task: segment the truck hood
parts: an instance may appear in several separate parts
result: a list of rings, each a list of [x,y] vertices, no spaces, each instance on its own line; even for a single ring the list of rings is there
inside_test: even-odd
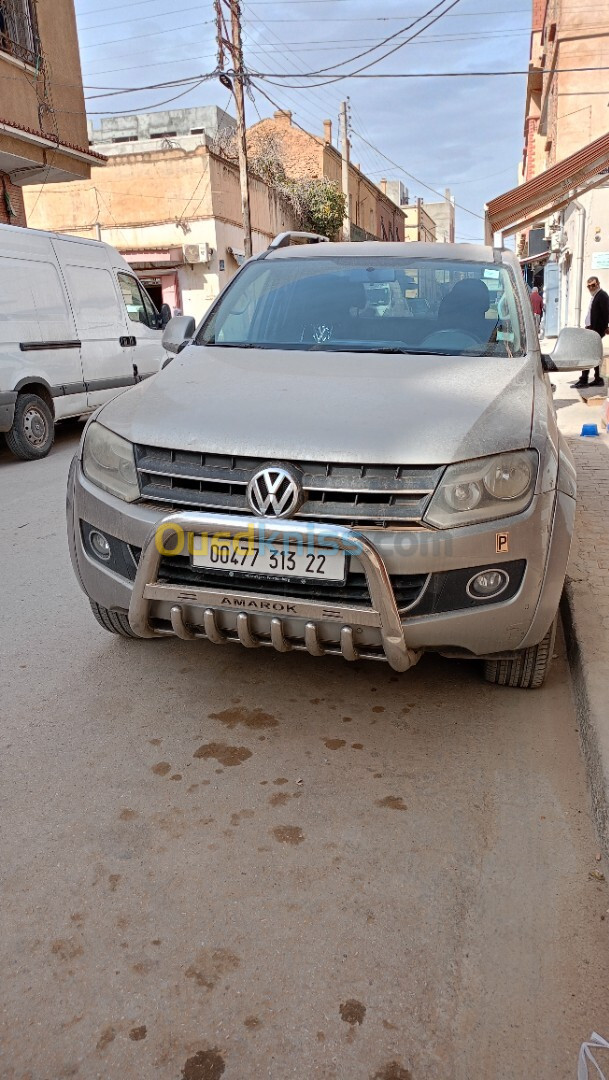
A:
[[[99,421],[131,442],[160,447],[279,460],[390,464],[443,464],[530,445],[535,373],[530,358],[503,359],[486,357],[310,352],[189,346],[161,372],[104,406]]]

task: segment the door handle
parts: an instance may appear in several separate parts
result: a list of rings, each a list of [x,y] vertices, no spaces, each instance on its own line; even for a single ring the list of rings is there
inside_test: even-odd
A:
[[[119,338],[119,344],[123,347],[132,347],[137,344],[135,336],[123,336]]]

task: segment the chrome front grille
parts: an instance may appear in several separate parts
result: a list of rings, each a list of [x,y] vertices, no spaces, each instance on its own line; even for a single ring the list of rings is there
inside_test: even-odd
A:
[[[384,526],[420,523],[444,467],[354,465],[302,461],[293,463],[301,472],[305,500],[295,517],[354,526]],[[136,446],[136,460],[143,499],[173,508],[228,513],[251,513],[246,498],[247,485],[255,471],[267,462],[263,459]]]
[[[365,573],[349,571],[344,582],[307,580],[294,577],[289,578],[257,574],[208,570],[193,566],[188,556],[163,556],[159,565],[159,582],[194,588],[198,587],[219,589],[226,593],[237,592],[259,593],[265,597],[284,596],[306,600],[319,600],[329,604],[355,604],[366,607],[372,606]],[[391,575],[391,582],[398,609],[403,612],[414,606],[420,600],[431,575],[423,573],[406,575]]]

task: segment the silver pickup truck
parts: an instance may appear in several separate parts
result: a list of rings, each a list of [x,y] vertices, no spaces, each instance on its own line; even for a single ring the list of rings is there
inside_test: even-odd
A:
[[[404,243],[333,244],[315,236],[284,234],[242,267],[197,328],[188,316],[170,321],[162,342],[173,357],[159,374],[105,405],[89,421],[69,475],[68,528],[73,567],[100,625],[127,638],[177,637],[330,654],[387,661],[397,671],[407,671],[426,650],[449,657],[482,660],[488,681],[530,689],[542,685],[550,660],[574,521],[576,481],[572,459],[557,427],[548,370],[575,370],[601,363],[601,338],[586,330],[564,329],[551,356],[542,356],[526,289],[514,254],[481,246]],[[387,302],[378,310],[379,285]]]

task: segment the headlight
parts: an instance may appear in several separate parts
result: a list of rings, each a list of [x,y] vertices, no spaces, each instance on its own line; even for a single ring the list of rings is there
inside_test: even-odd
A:
[[[448,467],[439,486],[433,496],[424,518],[424,522],[439,528],[447,528],[487,521],[520,513],[528,507],[533,496],[538,464],[537,453],[531,449],[497,455]]]
[[[82,464],[83,470],[88,479],[106,491],[128,502],[138,499],[140,494],[132,444],[97,422],[93,422],[88,426],[83,449]]]

